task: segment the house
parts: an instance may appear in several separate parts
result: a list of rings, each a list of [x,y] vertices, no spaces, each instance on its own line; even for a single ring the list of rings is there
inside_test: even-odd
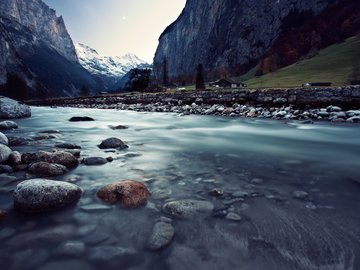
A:
[[[214,82],[210,82],[209,85],[212,86],[226,88],[237,88],[242,87],[245,85],[242,83],[234,80],[228,79],[223,78]]]

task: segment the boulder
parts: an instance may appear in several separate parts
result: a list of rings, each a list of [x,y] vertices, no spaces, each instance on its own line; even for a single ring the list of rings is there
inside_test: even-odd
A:
[[[8,159],[12,151],[11,150],[8,146],[1,144],[0,145],[0,164],[3,163],[5,163]]]
[[[13,171],[12,167],[8,165],[1,165],[0,163],[0,173],[12,173]]]
[[[30,117],[31,115],[31,110],[29,106],[28,105],[22,104],[15,100],[5,97],[0,97],[0,119],[22,118]]]
[[[64,174],[67,172],[67,168],[64,166],[59,164],[44,162],[35,162],[37,163],[32,163],[29,168],[29,171],[34,174],[38,175],[53,176],[59,176]]]
[[[16,129],[18,128],[18,126],[15,122],[7,120],[5,121],[0,122],[0,130]]]
[[[100,149],[107,149],[112,148],[125,149],[129,147],[121,140],[117,138],[113,137],[111,138],[110,138],[103,140],[99,146]]]
[[[145,204],[150,194],[146,186],[142,183],[130,180],[126,180],[116,183],[110,184],[104,187],[97,192],[97,196],[104,201],[112,204],[116,203],[120,203],[121,206],[125,208],[136,208]]]
[[[86,159],[85,157],[83,161],[85,165],[90,165],[88,166],[97,165],[103,165],[107,163],[108,161],[107,159],[100,157],[87,157]]]
[[[70,183],[50,180],[42,179],[32,179],[21,182],[17,185],[14,191],[13,198],[14,196],[14,207],[19,210],[25,212],[44,212],[58,209],[75,204],[77,203],[81,196],[82,191],[79,187],[75,185]]]
[[[8,145],[9,142],[7,136],[5,135],[1,132],[0,133],[0,144]]]
[[[27,164],[44,161],[45,162],[49,162],[50,159],[52,155],[52,153],[44,151],[38,151],[40,152],[30,153],[23,153],[21,157],[21,159],[22,163]]]
[[[154,227],[152,233],[148,241],[147,248],[153,251],[159,250],[169,245],[174,237],[175,231],[174,227],[169,223],[163,222],[159,222],[154,225]]]
[[[15,166],[21,164],[21,155],[18,151],[14,151],[9,155],[8,162],[11,166]]]
[[[77,167],[79,163],[76,157],[68,152],[58,151],[59,152],[52,153],[49,162],[51,163],[55,163],[60,164],[70,169]]]
[[[85,116],[83,117],[72,117],[68,120],[71,122],[75,122],[88,121],[94,121],[94,119],[90,117]]]
[[[183,200],[173,201],[166,203],[163,207],[163,211],[167,214],[173,217],[178,218],[189,218],[194,217],[205,214],[209,214],[213,211],[214,207],[214,206],[211,202],[200,200],[185,199]]]

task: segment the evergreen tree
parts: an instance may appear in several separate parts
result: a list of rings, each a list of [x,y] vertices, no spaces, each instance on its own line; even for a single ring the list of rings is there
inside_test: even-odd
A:
[[[205,85],[204,72],[203,65],[201,64],[199,64],[197,69],[196,84],[196,90],[205,90]]]

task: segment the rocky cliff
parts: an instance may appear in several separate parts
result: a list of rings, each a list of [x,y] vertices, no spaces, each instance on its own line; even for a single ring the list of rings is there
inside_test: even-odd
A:
[[[71,96],[79,94],[79,90],[83,85],[87,85],[90,89],[101,88],[91,75],[79,64],[74,45],[67,31],[62,17],[57,17],[55,11],[50,8],[40,0],[0,0],[0,92],[11,97],[24,99],[37,97],[56,96]]]
[[[161,81],[164,75],[164,61],[166,61],[166,71],[168,77],[178,81],[185,81],[192,78],[197,64],[202,63],[205,69],[213,71],[210,75],[214,77],[231,73],[232,75],[241,73],[258,63],[260,58],[272,45],[284,30],[297,27],[307,20],[316,16],[328,6],[338,2],[334,0],[308,0],[304,1],[284,0],[213,0],[205,1],[187,0],[185,8],[177,20],[164,30],[159,39],[159,44],[154,59],[154,74]]]

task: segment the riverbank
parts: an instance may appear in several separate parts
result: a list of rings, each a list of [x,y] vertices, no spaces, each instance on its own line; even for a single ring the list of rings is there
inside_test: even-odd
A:
[[[234,90],[230,89],[226,89],[206,91],[184,91],[157,93],[131,93],[112,95],[89,97],[63,98],[58,98],[43,100],[37,100],[26,102],[30,105],[37,106],[53,106],[108,109],[130,110],[142,112],[146,111],[151,112],[171,112],[186,115],[190,114],[236,116],[244,117],[292,120],[326,120],[336,122],[360,122],[360,86],[345,86],[343,87],[309,88],[309,87],[285,89],[238,89]]]

